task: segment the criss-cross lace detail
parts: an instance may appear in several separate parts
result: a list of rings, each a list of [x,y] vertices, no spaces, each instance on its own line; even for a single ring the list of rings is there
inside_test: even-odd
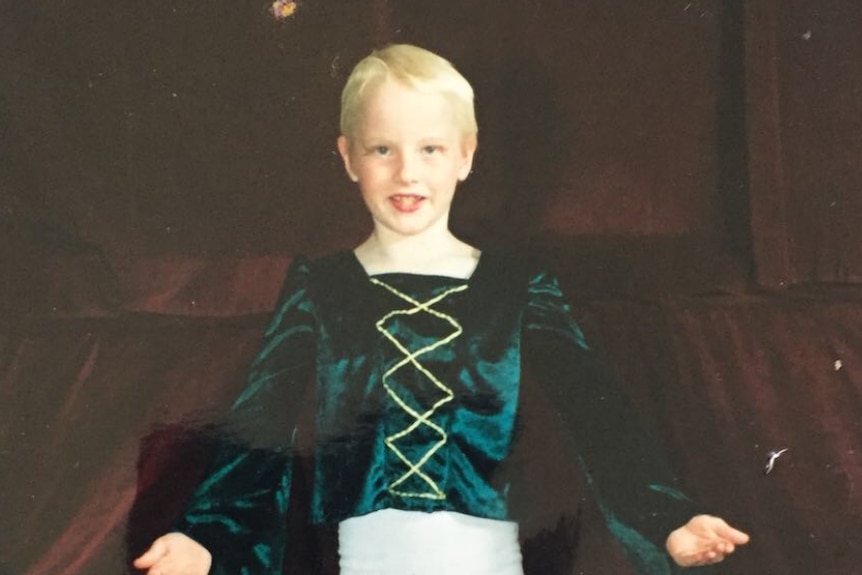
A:
[[[455,318],[432,307],[451,295],[468,289],[466,284],[452,287],[424,301],[420,301],[376,278],[370,278],[372,283],[389,291],[407,304],[404,308],[391,311],[376,322],[376,329],[392,343],[403,357],[392,365],[382,376],[382,383],[388,395],[399,408],[409,415],[412,421],[406,427],[384,438],[385,445],[406,465],[406,471],[387,486],[389,493],[402,497],[412,497],[443,500],[445,495],[433,478],[423,471],[423,467],[448,440],[447,432],[431,418],[440,408],[454,398],[453,390],[422,363],[422,356],[450,343],[462,334],[462,328]],[[386,328],[398,316],[413,316],[419,314],[427,314],[450,326],[451,332],[418,349],[410,349]],[[392,384],[394,375],[400,370],[412,369],[420,373],[440,391],[440,397],[426,408],[414,408],[400,395]],[[397,444],[402,440],[409,440],[410,435],[421,430],[431,430],[436,439],[418,459],[412,459]],[[414,476],[428,489],[407,490],[403,485]]]

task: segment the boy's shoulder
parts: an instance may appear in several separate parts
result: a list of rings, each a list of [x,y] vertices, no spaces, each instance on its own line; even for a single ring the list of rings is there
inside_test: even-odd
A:
[[[351,278],[356,279],[365,274],[351,250],[342,249],[328,254],[311,257],[301,256],[307,269],[310,283],[328,283],[334,281],[341,283]]]
[[[491,269],[499,277],[503,278],[507,277],[513,280],[517,279],[528,281],[540,275],[549,275],[550,271],[545,258],[540,254],[530,251],[514,250],[482,249],[482,264]]]
[[[355,260],[351,261],[352,253],[348,251],[342,250],[328,255],[311,257],[304,254],[297,254],[289,258],[284,281],[285,287],[309,289],[314,289],[314,285],[319,285],[334,281],[340,283],[351,277],[362,277],[358,275],[361,268]]]

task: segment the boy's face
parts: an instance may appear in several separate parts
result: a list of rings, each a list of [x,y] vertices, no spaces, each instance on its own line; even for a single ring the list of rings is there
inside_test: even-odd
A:
[[[337,142],[349,176],[358,183],[365,203],[371,214],[377,230],[391,232],[401,236],[412,236],[428,231],[440,231],[448,228],[448,215],[457,184],[469,175],[475,148],[475,138],[465,137],[456,122],[452,104],[441,94],[420,92],[394,81],[386,81],[372,88],[366,99],[356,133],[349,139],[342,135]]]

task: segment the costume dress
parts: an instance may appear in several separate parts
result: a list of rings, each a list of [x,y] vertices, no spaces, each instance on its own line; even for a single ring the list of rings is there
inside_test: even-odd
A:
[[[525,367],[546,391],[572,441],[611,532],[620,542],[640,573],[670,573],[669,559],[663,549],[664,538],[694,514],[692,503],[679,489],[658,449],[639,427],[631,406],[586,343],[553,276],[519,259],[485,250],[470,279],[397,273],[368,276],[352,252],[345,251],[312,261],[299,257],[292,262],[262,347],[251,368],[248,383],[229,414],[227,430],[209,471],[174,528],[203,544],[213,555],[213,573],[272,575],[280,573],[285,545],[285,522],[291,482],[296,427],[307,390],[314,394],[314,440],[310,519],[313,523],[335,523],[383,509],[418,511],[453,511],[477,517],[518,521],[507,500],[512,481],[503,464],[517,440],[519,390]]]

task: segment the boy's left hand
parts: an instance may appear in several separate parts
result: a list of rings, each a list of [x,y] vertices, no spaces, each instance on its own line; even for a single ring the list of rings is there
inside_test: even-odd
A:
[[[666,541],[666,549],[677,564],[683,567],[705,565],[720,562],[728,555],[734,552],[736,546],[749,542],[749,535],[730,526],[721,518],[708,515],[699,515],[694,517],[685,525],[672,532]]]

